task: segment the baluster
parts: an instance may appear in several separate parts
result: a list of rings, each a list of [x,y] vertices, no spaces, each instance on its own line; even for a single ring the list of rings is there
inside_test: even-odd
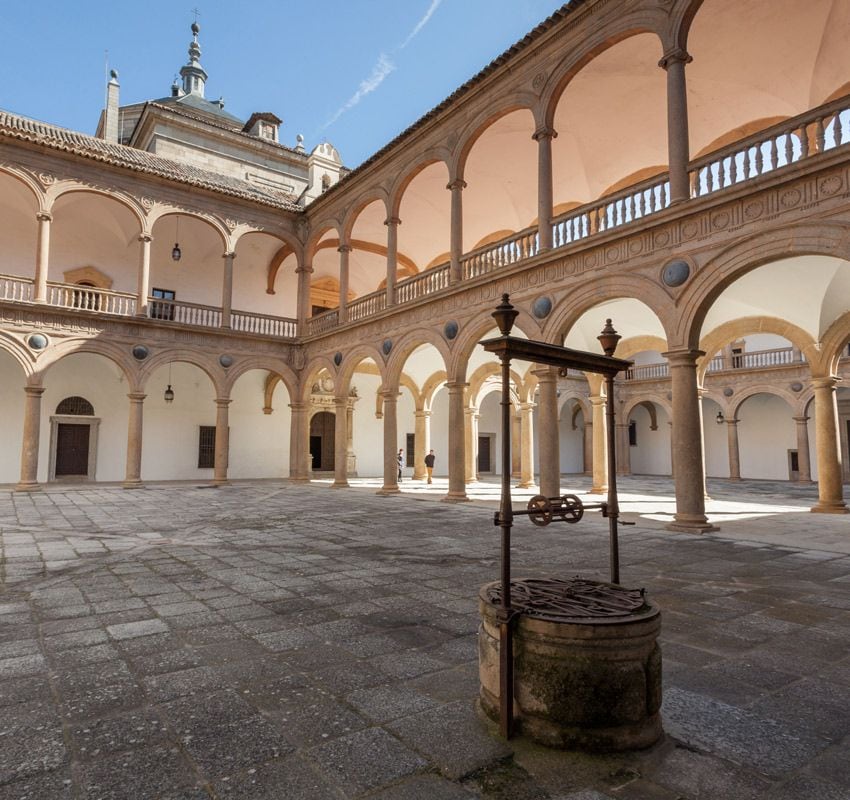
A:
[[[821,154],[824,150],[825,144],[825,137],[824,118],[821,116],[816,119],[816,144],[817,152]]]
[[[777,141],[776,137],[772,136],[769,141],[769,148],[770,170],[774,170],[778,167],[777,160],[778,152]]]
[[[793,160],[793,140],[792,133],[793,132],[789,131],[784,134],[785,136],[785,141],[784,156],[785,154],[786,165],[790,165]]]
[[[762,143],[757,143],[755,151],[755,164],[756,176],[763,174],[764,170],[764,156]]]
[[[800,132],[801,154],[800,156],[801,160],[807,158],[809,155],[809,142],[807,125],[805,123],[800,126]]]

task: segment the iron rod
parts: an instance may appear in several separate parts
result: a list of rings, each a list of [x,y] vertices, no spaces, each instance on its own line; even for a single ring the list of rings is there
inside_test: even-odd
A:
[[[606,376],[606,411],[607,433],[608,475],[607,515],[609,520],[610,559],[610,567],[611,583],[619,584],[618,520],[619,514],[618,497],[616,479],[616,456],[614,396],[614,376],[610,374]]]
[[[511,496],[511,440],[510,357],[504,354],[501,358],[502,395],[501,399],[502,467],[500,515],[501,535],[501,585],[500,634],[500,732],[505,739],[511,739],[513,728],[513,667],[511,591],[510,585],[511,575],[511,531],[513,516]]]

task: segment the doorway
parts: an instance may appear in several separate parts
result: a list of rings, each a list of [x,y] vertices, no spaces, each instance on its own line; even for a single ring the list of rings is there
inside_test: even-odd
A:
[[[57,428],[56,449],[55,477],[83,477],[88,475],[90,424],[77,424],[59,423]]]
[[[63,399],[57,406],[55,415],[50,417],[51,423],[48,480],[64,479],[95,479],[96,467],[97,443],[100,419],[94,416],[94,409],[90,402],[78,395]]]
[[[312,418],[310,422],[309,445],[313,472],[329,472],[335,470],[335,455],[334,451],[335,429],[335,414],[328,412],[318,412]]]
[[[487,473],[493,473],[492,453],[494,448],[494,444],[495,434],[482,434],[478,436],[478,447],[477,470],[478,474]]]

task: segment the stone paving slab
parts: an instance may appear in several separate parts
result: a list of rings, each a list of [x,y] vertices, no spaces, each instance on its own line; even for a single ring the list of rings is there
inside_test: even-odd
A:
[[[701,536],[664,531],[670,486],[661,479],[623,479],[624,509],[638,524],[621,532],[623,582],[645,587],[663,609],[666,738],[650,751],[606,757],[549,751],[518,738],[506,745],[477,713],[477,588],[498,575],[498,542],[491,515],[494,492],[485,484],[474,503],[458,506],[435,502],[446,487],[421,491],[407,481],[403,497],[376,497],[367,482],[345,492],[281,483],[242,483],[216,490],[171,485],[130,492],[103,486],[50,487],[39,495],[0,493],[0,800],[170,799],[403,800],[714,800],[830,800],[850,797],[850,519],[808,514],[816,489],[778,484],[709,484],[715,506],[724,516],[722,532]],[[608,527],[589,513],[580,525],[539,529],[516,525],[515,574],[605,576]]]

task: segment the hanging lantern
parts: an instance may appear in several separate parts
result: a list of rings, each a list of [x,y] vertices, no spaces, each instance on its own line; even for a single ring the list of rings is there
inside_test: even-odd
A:
[[[182,256],[182,252],[179,244],[179,215],[176,219],[176,240],[173,248],[171,252],[171,256],[174,262],[179,262]]]
[[[175,395],[171,385],[172,384],[168,384],[166,389],[164,393],[164,399],[166,403],[172,403],[174,399]]]

